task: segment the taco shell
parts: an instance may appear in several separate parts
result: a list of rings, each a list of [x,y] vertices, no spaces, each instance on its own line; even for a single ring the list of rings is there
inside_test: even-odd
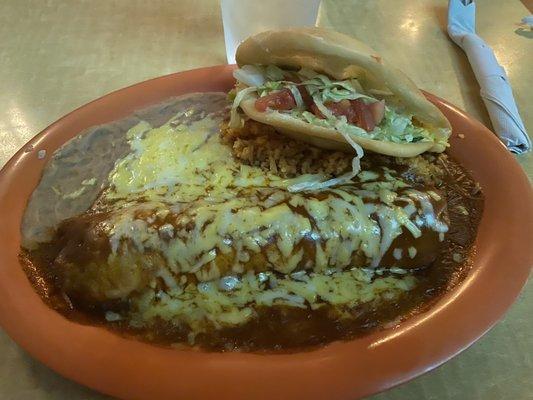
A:
[[[285,30],[268,31],[252,36],[244,41],[237,49],[236,59],[239,66],[251,64],[272,65],[287,69],[308,68],[338,80],[357,78],[366,91],[390,92],[386,97],[387,104],[394,104],[396,108],[413,116],[434,138],[433,142],[399,143],[370,139],[354,135],[350,137],[364,149],[383,154],[401,157],[413,157],[426,151],[443,152],[452,129],[446,118],[435,105],[428,101],[416,86],[403,72],[391,66],[380,56],[366,45],[351,37],[343,34],[318,28],[297,28]],[[244,113],[250,118],[269,125],[297,140],[302,140],[324,148],[350,150],[350,146],[342,134],[335,129],[313,125],[286,114],[271,110],[264,112],[257,111],[254,106],[257,96],[251,94],[243,99],[240,106]]]

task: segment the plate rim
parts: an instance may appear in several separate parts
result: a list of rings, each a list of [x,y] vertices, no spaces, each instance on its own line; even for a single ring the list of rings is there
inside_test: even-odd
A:
[[[443,297],[428,311],[411,318],[395,329],[377,332],[346,342],[335,342],[318,349],[301,353],[266,355],[235,353],[207,353],[198,351],[166,349],[120,337],[101,328],[84,326],[68,321],[45,305],[31,287],[20,265],[14,266],[12,252],[0,251],[0,324],[11,337],[37,359],[68,378],[101,392],[123,398],[172,398],[177,393],[188,398],[201,398],[215,395],[219,398],[244,397],[271,398],[323,398],[329,396],[341,399],[365,396],[385,390],[414,378],[440,365],[470,346],[498,322],[516,299],[527,280],[533,261],[532,253],[523,255],[516,261],[519,265],[507,286],[505,299],[491,310],[478,313],[476,329],[471,328],[455,337],[453,346],[447,343],[444,351],[420,345],[415,358],[394,360],[390,356],[406,357],[399,347],[418,344],[414,339],[427,330],[428,323],[437,320],[457,325],[457,320],[450,313],[464,297],[483,273],[490,254],[477,255],[475,260],[479,263],[461,284]],[[168,87],[177,82],[187,89],[196,80],[217,81],[220,87],[228,84],[233,66],[221,65],[170,74],[155,78],[117,90],[81,106],[50,125],[24,145],[5,165],[0,172],[0,215],[5,209],[5,199],[12,200],[11,182],[26,166],[36,162],[41,169],[51,152],[42,160],[35,161],[37,150],[46,144],[63,143],[65,125],[75,125],[78,114],[89,114],[139,93],[144,93],[146,97],[133,103],[145,103],[140,106],[119,108],[123,115],[113,119],[120,119],[135,110],[153,104],[152,99],[163,101],[162,94],[176,92],[176,88]],[[523,170],[495,135],[479,122],[448,102],[426,92],[429,99],[436,103],[449,116],[462,121],[480,134],[491,152],[515,175],[510,178],[519,185],[514,190],[533,201],[533,191]],[[143,357],[153,358],[149,364],[159,368],[169,365],[177,365],[175,359],[187,360],[203,374],[216,374],[212,387],[205,387],[199,391],[190,373],[188,382],[177,383],[167,370],[158,385],[137,379],[132,385],[123,383],[133,376],[141,378],[130,363],[139,362]],[[27,282],[22,293],[31,297],[35,309],[29,310],[32,318],[24,313],[27,303],[16,297],[10,287],[11,278],[22,285],[20,273]],[[20,326],[30,327],[33,321],[39,322],[41,341],[46,342],[55,353],[41,349],[31,339],[37,335],[21,332]],[[283,383],[282,387],[258,390],[258,386],[252,375],[259,372]],[[66,351],[57,340],[65,337],[61,329],[80,334],[81,342]],[[93,349],[92,357],[85,347],[96,343],[104,343],[107,349],[120,349],[119,362],[115,362],[101,349]],[[527,243],[527,233],[533,231],[533,211],[524,206],[525,225],[516,229],[526,234],[522,242]],[[231,376],[228,372],[242,374],[244,370],[245,382],[229,391],[224,385]],[[80,371],[73,368],[79,354],[91,357],[91,366]],[[368,362],[366,371],[346,355],[365,350],[365,355],[360,362]],[[12,248],[20,239],[12,229],[11,240],[2,234],[4,251],[6,241]],[[351,378],[357,373],[369,383],[355,386]],[[468,136],[464,139],[452,138],[452,145],[469,142],[472,138]],[[107,376],[112,364],[114,379],[123,382],[115,383]],[[214,387],[224,387],[224,395],[215,392]],[[34,180],[36,171],[29,171],[30,178]],[[96,366],[108,365],[99,372]],[[316,385],[327,387],[326,392]],[[221,374],[221,368],[228,370]],[[308,384],[304,391],[301,386]]]

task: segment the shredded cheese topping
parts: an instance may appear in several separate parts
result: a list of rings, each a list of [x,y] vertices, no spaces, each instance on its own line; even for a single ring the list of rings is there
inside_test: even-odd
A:
[[[117,163],[110,175],[111,187],[104,195],[104,202],[113,209],[106,224],[113,252],[109,262],[114,262],[127,252],[148,253],[153,250],[164,257],[159,275],[191,273],[204,282],[232,273],[242,273],[248,270],[260,271],[265,268],[283,273],[304,269],[323,271],[331,267],[342,269],[352,267],[356,259],[371,267],[377,267],[395,239],[406,229],[417,239],[424,228],[444,232],[446,224],[437,219],[428,196],[413,190],[391,170],[383,168],[381,176],[374,172],[361,175],[361,179],[352,176],[335,188],[295,194],[290,190],[296,185],[312,185],[317,178],[313,175],[284,180],[273,173],[239,163],[234,160],[230,149],[219,141],[216,122],[208,118],[188,126],[180,125],[176,127],[168,124],[154,130],[144,121],[127,132],[132,152]]]
[[[416,285],[416,278],[400,270],[394,272],[395,276],[379,277],[382,271],[376,270],[353,269],[348,271],[319,274],[298,273],[280,279],[270,272],[257,274],[247,273],[240,279],[232,277],[233,286],[229,289],[224,286],[223,280],[181,286],[165,291],[147,291],[135,304],[136,308],[132,314],[132,324],[142,326],[148,321],[159,318],[164,320],[185,323],[192,327],[195,333],[205,331],[211,326],[218,328],[244,324],[256,315],[255,306],[283,306],[305,308],[309,305],[314,310],[329,304],[336,306],[339,317],[343,317],[342,310],[363,303],[367,303],[379,300],[395,300],[402,292],[412,290]],[[121,315],[112,315],[113,320],[120,320]]]

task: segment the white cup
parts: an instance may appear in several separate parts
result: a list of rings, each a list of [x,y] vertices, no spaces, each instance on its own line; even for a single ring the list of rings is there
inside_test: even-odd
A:
[[[320,0],[220,0],[223,22],[226,51],[228,63],[235,64],[235,53],[239,44],[248,37],[254,34],[271,29],[278,29],[292,27],[315,26],[319,8]]]

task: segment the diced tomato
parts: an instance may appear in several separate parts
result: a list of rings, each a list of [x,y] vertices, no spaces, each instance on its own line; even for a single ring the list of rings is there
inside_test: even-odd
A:
[[[290,110],[296,107],[296,103],[294,97],[289,89],[283,89],[257,99],[255,103],[255,107],[257,111],[264,112],[268,108],[275,110]]]
[[[327,102],[324,104],[332,113],[334,115],[338,117],[345,116],[348,122],[354,124],[357,122],[357,115],[353,108],[352,108],[351,104],[349,100],[342,100],[339,102]]]
[[[382,100],[370,104],[368,105],[374,119],[375,124],[377,125],[381,122],[384,117],[385,107],[385,102],[386,101]]]
[[[311,108],[312,105],[314,105],[313,99],[312,98],[305,87],[303,86],[297,86],[297,88],[301,95],[303,101],[307,109]]]
[[[326,118],[316,105],[317,104],[313,103],[309,106],[309,108],[313,114],[319,118],[324,119]]]
[[[356,115],[356,119],[355,124],[368,132],[372,131],[376,125],[374,119],[373,115],[368,104],[367,106],[363,101],[359,100],[349,100]]]

